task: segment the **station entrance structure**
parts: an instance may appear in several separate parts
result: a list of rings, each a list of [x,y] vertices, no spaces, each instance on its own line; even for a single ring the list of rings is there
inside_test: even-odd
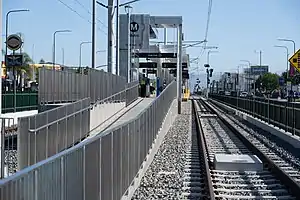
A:
[[[148,14],[135,14],[129,15],[125,15],[120,15],[120,40],[119,53],[120,57],[119,74],[121,76],[127,77],[128,80],[137,80],[139,76],[141,68],[145,68],[145,64],[140,63],[142,58],[145,58],[153,64],[146,64],[150,67],[148,72],[155,74],[159,81],[157,81],[158,89],[162,84],[163,80],[167,80],[170,74],[174,74],[177,80],[177,89],[178,113],[181,113],[182,81],[182,60],[187,68],[189,64],[189,57],[186,53],[182,51],[182,42],[183,38],[182,29],[182,16],[151,16]],[[161,47],[158,45],[150,45],[150,39],[154,39],[157,38],[157,29],[177,28],[177,45],[169,45],[165,44]],[[170,67],[173,70],[165,70]],[[185,70],[185,75],[189,73]],[[166,40],[166,33],[164,38]],[[188,77],[188,75],[184,77]]]

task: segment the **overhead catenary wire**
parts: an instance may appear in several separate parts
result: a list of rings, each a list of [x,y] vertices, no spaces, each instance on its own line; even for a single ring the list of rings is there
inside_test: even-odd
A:
[[[207,19],[205,32],[204,41],[207,41],[209,29],[210,20],[212,9],[212,0],[209,0],[208,6]],[[208,42],[204,42],[204,46],[200,53],[198,57],[200,60],[200,57],[202,57],[205,51],[205,50],[207,43]]]
[[[86,21],[90,24],[92,24],[91,20],[90,20],[86,18],[82,15],[69,5],[63,1],[61,0],[56,0],[62,4],[71,11],[81,18]],[[87,9],[86,9],[84,5],[79,2],[79,3],[75,0],[81,7],[85,8],[85,12],[86,10],[91,16],[91,12]],[[96,28],[100,31],[106,35],[108,34],[103,30],[104,29],[99,28]],[[103,24],[104,23],[100,21],[102,20],[97,19],[98,22]]]

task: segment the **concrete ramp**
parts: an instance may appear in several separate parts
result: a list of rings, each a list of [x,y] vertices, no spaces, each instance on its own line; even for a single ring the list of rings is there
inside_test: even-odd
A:
[[[90,132],[97,128],[98,127],[116,114],[121,110],[126,107],[126,103],[124,102],[111,102],[113,103],[109,103],[97,104],[93,105],[90,111]]]

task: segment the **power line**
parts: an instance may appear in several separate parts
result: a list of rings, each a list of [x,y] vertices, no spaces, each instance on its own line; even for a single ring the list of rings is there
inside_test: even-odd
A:
[[[210,19],[212,8],[212,0],[209,0],[208,9],[207,15],[207,19],[205,33],[204,41],[207,41],[208,33],[209,29]],[[198,58],[202,57],[205,51],[205,48],[207,44],[207,42],[204,42],[204,46],[200,53],[200,56],[199,54]]]
[[[209,0],[208,10],[207,19],[206,27],[205,34],[205,41],[207,41],[209,26],[211,13],[212,7],[212,0]]]
[[[89,23],[89,24],[93,24],[92,23],[89,19],[87,19],[83,16],[70,6],[61,0],[56,0],[58,1],[66,7],[73,12],[78,16]],[[97,29],[102,32],[106,35],[108,34],[103,30],[100,28]]]
[[[90,23],[92,22],[84,17],[74,9],[62,1],[60,0],[56,0],[58,1],[66,7],[77,15],[81,18],[89,22]]]
[[[77,4],[81,6],[89,15],[93,15],[92,14],[89,9],[84,6],[79,0],[74,0]],[[99,19],[96,20],[106,28],[108,27]]]

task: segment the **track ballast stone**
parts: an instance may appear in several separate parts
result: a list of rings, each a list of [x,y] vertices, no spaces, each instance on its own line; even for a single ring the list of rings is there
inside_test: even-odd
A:
[[[182,114],[177,116],[173,124],[170,128],[163,141],[157,153],[154,157],[153,161],[149,167],[141,181],[140,185],[135,192],[132,198],[133,200],[166,199],[181,199],[182,190],[183,186],[183,181],[185,160],[183,158],[191,141],[189,140],[191,107],[191,102],[182,102]]]

